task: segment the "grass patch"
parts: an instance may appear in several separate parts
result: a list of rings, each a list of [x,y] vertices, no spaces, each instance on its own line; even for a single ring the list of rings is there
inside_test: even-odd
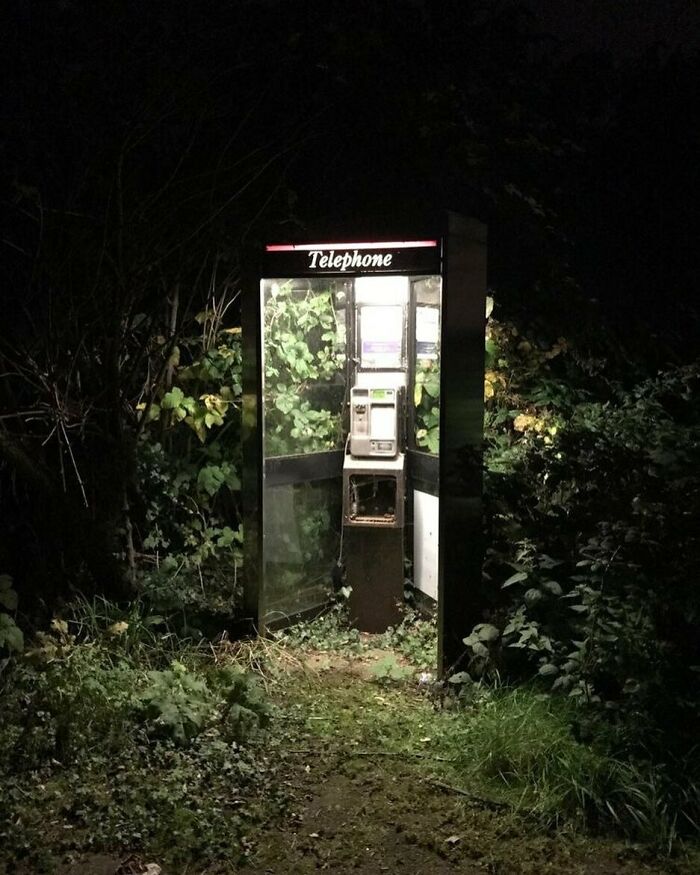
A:
[[[679,787],[670,780],[663,766],[616,759],[602,744],[580,742],[573,733],[580,717],[576,705],[565,700],[544,696],[527,689],[495,691],[491,699],[465,714],[465,730],[457,755],[457,767],[465,782],[476,782],[551,828],[565,824],[597,832],[612,828],[635,840],[640,840],[669,853],[678,839],[682,819],[685,833],[696,830],[695,820],[698,801],[696,793],[679,793]]]

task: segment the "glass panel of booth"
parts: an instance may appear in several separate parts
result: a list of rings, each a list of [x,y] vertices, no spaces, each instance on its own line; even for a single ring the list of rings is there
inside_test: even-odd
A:
[[[438,275],[416,279],[413,283],[413,300],[415,304],[414,359],[414,379],[413,394],[414,414],[413,418],[414,430],[413,438],[417,449],[436,455],[439,451],[440,362],[441,302],[441,279]]]
[[[343,443],[343,412],[346,399],[346,379],[347,311],[353,281],[340,278],[262,279],[261,294],[263,337],[263,400],[264,456],[269,457],[321,452],[341,448]]]
[[[339,480],[338,479],[265,486],[263,524],[264,560],[264,579],[265,583],[263,617],[266,625],[283,624],[292,616],[318,607],[327,601],[330,589],[332,572],[340,551],[340,536],[342,516],[342,498]]]

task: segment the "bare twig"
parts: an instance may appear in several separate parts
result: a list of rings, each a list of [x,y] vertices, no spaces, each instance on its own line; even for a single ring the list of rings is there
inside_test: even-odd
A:
[[[133,535],[133,527],[131,519],[127,488],[123,483],[123,503],[122,508],[124,515],[124,519],[126,539],[126,543],[127,559],[129,571],[129,582],[133,588],[136,584],[136,556]]]
[[[505,810],[511,807],[506,803],[477,795],[458,787],[433,779],[426,779],[427,782],[447,792],[451,792],[466,798],[477,805],[495,810]]]
[[[419,752],[394,751],[378,750],[352,750],[346,752],[349,756],[372,757],[378,756],[387,757],[423,759],[442,762],[453,762],[454,758],[445,757]]]
[[[169,336],[171,339],[176,337],[177,331],[177,321],[179,305],[179,293],[180,287],[179,283],[175,283],[169,302],[170,303],[169,326]],[[165,377],[165,387],[169,390],[172,386],[175,367],[173,359],[174,343],[173,344],[173,350],[168,357],[167,371]]]
[[[81,476],[73,453],[71,444],[64,424],[62,420],[59,420],[60,428],[62,432],[71,460],[75,473],[80,489],[85,507],[88,508],[89,506],[83,481]]]

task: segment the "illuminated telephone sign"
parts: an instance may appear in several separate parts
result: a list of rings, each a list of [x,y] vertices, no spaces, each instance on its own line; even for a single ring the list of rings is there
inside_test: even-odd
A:
[[[276,275],[311,276],[327,274],[416,273],[440,273],[440,248],[438,240],[425,239],[408,241],[295,244],[270,244],[265,247],[265,268],[268,275]]]

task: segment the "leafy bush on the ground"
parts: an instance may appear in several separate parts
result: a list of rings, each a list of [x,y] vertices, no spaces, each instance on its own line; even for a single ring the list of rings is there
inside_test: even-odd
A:
[[[437,664],[437,626],[436,617],[426,617],[416,610],[407,609],[401,621],[395,628],[391,628],[382,636],[385,646],[395,649],[405,657],[415,666],[433,672]]]
[[[349,616],[346,602],[340,601],[311,621],[300,622],[282,631],[275,633],[275,637],[291,647],[303,650],[338,650],[353,653],[360,653],[365,647],[359,630],[349,627]]]
[[[125,615],[112,605],[103,603],[77,605],[73,621],[55,620],[49,633],[39,634],[23,658],[13,661],[0,678],[3,717],[0,732],[0,765],[4,801],[0,818],[0,843],[9,857],[1,863],[26,856],[36,868],[53,862],[40,848],[48,846],[57,854],[73,849],[147,849],[179,864],[199,855],[214,859],[223,854],[235,858],[246,853],[241,843],[245,820],[253,814],[241,804],[240,791],[266,764],[245,744],[270,717],[270,708],[255,680],[235,663],[213,660],[210,655],[174,638],[163,626],[162,617],[151,618],[133,605]]]

